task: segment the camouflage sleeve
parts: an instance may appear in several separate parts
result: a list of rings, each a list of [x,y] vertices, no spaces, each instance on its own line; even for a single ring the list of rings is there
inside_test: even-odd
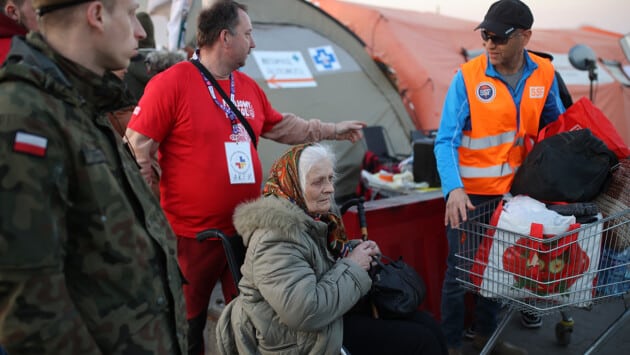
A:
[[[64,274],[64,247],[68,241],[66,226],[66,211],[70,204],[68,195],[69,171],[73,157],[68,155],[68,150],[63,138],[63,128],[54,120],[49,112],[55,103],[45,101],[35,89],[24,85],[4,83],[0,89],[3,93],[0,97],[0,343],[11,354],[99,354],[98,348],[75,307],[67,289]]]

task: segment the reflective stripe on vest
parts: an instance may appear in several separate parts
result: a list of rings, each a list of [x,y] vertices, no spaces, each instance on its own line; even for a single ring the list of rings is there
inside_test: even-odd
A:
[[[508,143],[513,143],[515,140],[516,131],[505,132],[505,133],[494,136],[483,137],[479,138],[472,138],[466,135],[462,136],[461,146],[465,147],[472,150],[479,150],[488,148]]]
[[[514,173],[516,171],[511,168],[509,163],[505,163],[498,166],[493,166],[484,168],[468,167],[460,167],[460,173],[462,177],[466,176],[468,178],[498,177],[508,176]]]
[[[553,67],[548,60],[536,56],[529,53],[530,57],[538,66],[525,81],[521,99],[520,108],[516,106],[510,90],[505,83],[498,79],[486,76],[487,58],[484,54],[462,65],[462,71],[470,108],[471,131],[463,131],[461,144],[459,148],[459,168],[466,192],[474,194],[503,194],[509,191],[515,172],[521,164],[526,154],[526,136],[530,139],[537,136],[540,117],[555,75]]]

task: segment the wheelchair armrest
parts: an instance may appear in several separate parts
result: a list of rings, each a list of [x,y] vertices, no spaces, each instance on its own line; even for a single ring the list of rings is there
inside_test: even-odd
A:
[[[203,241],[209,238],[218,238],[222,240],[228,238],[228,236],[224,234],[221,230],[217,229],[207,229],[197,233],[196,238],[199,242]]]

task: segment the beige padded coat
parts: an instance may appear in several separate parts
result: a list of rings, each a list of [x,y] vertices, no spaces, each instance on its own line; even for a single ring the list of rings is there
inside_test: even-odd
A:
[[[300,208],[286,200],[274,197],[266,197],[238,206],[233,220],[238,233],[242,235],[247,249],[245,261],[241,269],[243,277],[239,284],[240,295],[225,308],[218,322],[216,332],[220,354],[339,354],[343,337],[343,315],[371,288],[371,281],[366,271],[349,259],[334,260],[327,248],[327,225],[312,219]]]

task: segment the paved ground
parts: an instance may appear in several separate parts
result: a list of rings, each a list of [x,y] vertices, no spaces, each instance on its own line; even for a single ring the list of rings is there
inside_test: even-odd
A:
[[[206,328],[206,350],[205,355],[211,355],[218,354],[214,333],[217,320],[224,306],[224,302],[220,285],[221,284],[217,284],[212,294],[211,299],[209,306],[208,313],[208,320]]]
[[[623,355],[630,354],[630,320],[622,323],[614,321],[625,311],[624,299],[620,298],[610,298],[607,302],[595,305],[590,311],[581,309],[568,309],[575,323],[570,342],[566,347],[558,345],[555,334],[555,326],[561,319],[560,314],[553,314],[543,318],[543,326],[539,329],[525,329],[520,324],[520,314],[516,313],[511,319],[502,333],[501,338],[526,349],[532,355],[545,355],[549,354],[560,355],[567,355],[584,354],[595,340],[612,324],[617,324],[617,331],[592,354],[603,355]],[[209,315],[207,331],[207,349],[206,354],[217,354],[214,338],[214,332],[215,322],[222,308],[222,300],[220,294],[220,288],[215,288],[209,310]],[[478,354],[468,342],[464,348],[464,355]],[[630,296],[628,296],[628,301],[630,304]]]
[[[566,309],[574,319],[574,327],[570,337],[570,343],[566,346],[560,346],[556,340],[555,328],[561,317],[559,313],[549,315],[543,318],[543,326],[538,329],[527,329],[521,326],[519,313],[515,312],[500,337],[526,349],[531,355],[544,354],[565,355],[584,354],[598,337],[613,323],[617,325],[616,333],[591,354],[608,355],[630,354],[630,320],[624,323],[614,322],[625,310],[623,299],[619,298],[611,298],[608,302],[595,305],[590,311],[582,309]],[[478,353],[469,344],[465,349],[465,354],[474,354]]]

